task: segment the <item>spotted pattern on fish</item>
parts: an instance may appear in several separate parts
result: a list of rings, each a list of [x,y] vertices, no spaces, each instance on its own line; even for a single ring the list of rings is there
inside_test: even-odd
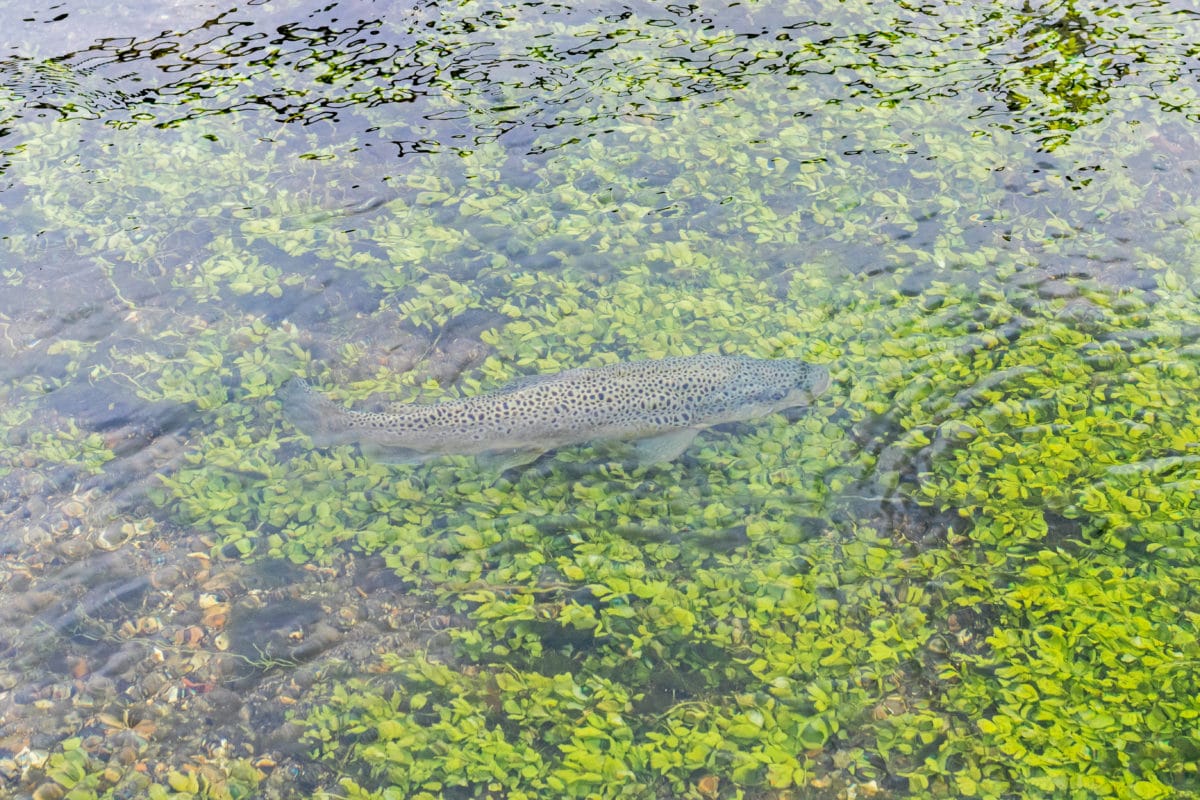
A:
[[[420,456],[518,451],[534,453],[592,440],[639,439],[677,435],[684,448],[697,431],[720,423],[758,418],[783,409],[806,404],[830,385],[826,368],[791,359],[758,359],[742,356],[700,355],[628,362],[519,379],[491,393],[430,404],[410,404],[390,413],[359,412],[342,409],[314,392],[301,380],[290,381],[281,391],[289,419],[321,445],[355,442],[419,460]]]

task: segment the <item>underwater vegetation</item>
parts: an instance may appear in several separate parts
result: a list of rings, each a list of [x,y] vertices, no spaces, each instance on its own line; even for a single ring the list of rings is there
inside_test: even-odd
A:
[[[236,101],[297,70],[297,93],[284,118],[367,97],[376,65],[338,60],[292,28],[277,54],[150,119],[153,104],[123,108],[82,147],[75,120],[12,115],[21,146],[5,148],[9,220],[0,308],[0,472],[4,589],[21,600],[0,621],[0,785],[38,797],[673,798],[1183,798],[1200,796],[1200,402],[1200,207],[1194,89],[1179,60],[1196,24],[1167,12],[1087,14],[1069,3],[1044,14],[942,8],[940,35],[972,55],[961,84],[946,84],[947,55],[922,37],[919,12],[822,9],[825,20],[785,26],[754,5],[724,27],[637,11],[613,19],[575,11],[533,52],[527,34],[548,22],[468,3],[439,17],[412,51],[435,76],[421,109],[465,134],[392,163],[369,146],[383,130],[408,143],[446,132],[397,131],[395,105],[351,102],[354,126],[257,123]],[[315,450],[288,422],[275,393],[293,375],[312,375],[337,404],[372,410],[494,391],[523,376],[700,353],[801,360],[827,367],[832,385],[807,408],[707,431],[671,463],[642,464],[614,444],[579,446],[502,474],[457,455],[418,465],[379,464],[349,442]],[[435,71],[439,47],[497,65],[492,83],[474,69]],[[594,54],[576,64],[557,58],[570,44]],[[239,114],[200,113],[225,101]],[[683,46],[694,61],[661,57]]]

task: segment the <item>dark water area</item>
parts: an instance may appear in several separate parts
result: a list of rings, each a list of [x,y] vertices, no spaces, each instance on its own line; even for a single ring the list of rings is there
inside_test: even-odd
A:
[[[5,5],[0,51],[0,795],[17,797],[644,798],[1197,797],[1200,585],[1200,210],[1199,14],[1185,3],[728,3],[180,3]],[[371,410],[473,395],[558,370],[702,353],[804,359],[829,369],[832,387],[805,407],[706,429],[673,461],[646,465],[627,442],[566,446],[512,468],[451,453],[418,466],[372,460],[370,443],[319,447],[286,419],[275,390],[299,375],[340,406]]]

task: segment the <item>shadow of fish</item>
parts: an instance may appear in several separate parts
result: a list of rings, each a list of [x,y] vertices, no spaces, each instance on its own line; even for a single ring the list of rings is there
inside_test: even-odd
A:
[[[387,414],[346,410],[311,389],[303,379],[293,379],[278,390],[288,419],[318,446],[357,443],[368,456],[399,463],[416,463],[441,455],[476,454],[503,468],[530,462],[543,453],[563,446],[601,440],[634,440],[641,464],[670,461],[682,453],[701,430],[723,423],[756,419],[784,409],[805,405],[828,388],[831,379],[826,368],[792,359],[764,360],[741,356],[701,355],[620,363],[518,379],[491,393],[430,404],[409,404]]]

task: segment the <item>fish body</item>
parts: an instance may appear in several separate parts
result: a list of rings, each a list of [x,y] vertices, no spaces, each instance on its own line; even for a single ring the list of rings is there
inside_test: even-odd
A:
[[[514,463],[526,462],[551,449],[596,440],[639,440],[639,457],[646,463],[669,460],[682,453],[699,431],[717,424],[759,418],[781,410],[806,404],[828,388],[830,380],[826,368],[793,359],[758,359],[742,356],[699,355],[622,363],[523,378],[486,394],[429,404],[410,404],[388,413],[362,412],[343,409],[314,391],[301,379],[290,380],[280,391],[288,419],[320,446],[357,443],[369,454],[395,461],[417,462],[434,456],[456,454],[498,454]]]

